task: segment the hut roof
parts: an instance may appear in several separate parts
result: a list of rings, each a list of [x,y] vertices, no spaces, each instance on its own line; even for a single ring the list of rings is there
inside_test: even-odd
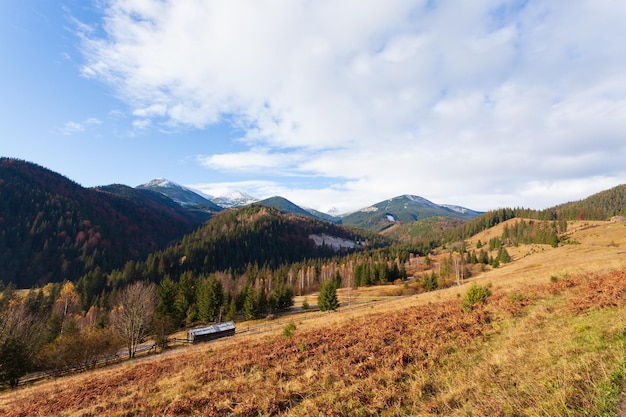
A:
[[[202,327],[191,329],[189,330],[190,334],[194,337],[210,334],[223,332],[235,329],[235,324],[232,320],[227,322],[224,322]]]

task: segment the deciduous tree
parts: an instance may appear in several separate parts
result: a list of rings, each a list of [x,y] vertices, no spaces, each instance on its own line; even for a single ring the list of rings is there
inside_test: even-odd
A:
[[[152,321],[155,310],[157,300],[156,287],[153,283],[148,284],[141,281],[137,281],[122,290],[119,294],[117,307],[112,310],[111,315],[111,322],[116,332],[126,343],[128,350],[129,359],[134,357],[138,347],[145,337],[150,334]]]

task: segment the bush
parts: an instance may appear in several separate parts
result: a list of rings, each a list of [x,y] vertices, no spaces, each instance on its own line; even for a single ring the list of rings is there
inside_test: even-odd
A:
[[[293,332],[296,328],[296,325],[292,322],[288,323],[283,329],[283,336],[287,338],[291,338],[293,334]]]
[[[481,286],[473,283],[466,293],[464,298],[462,302],[462,307],[466,310],[470,310],[474,305],[478,304],[482,304],[486,303],[486,299],[492,294],[488,286]]]

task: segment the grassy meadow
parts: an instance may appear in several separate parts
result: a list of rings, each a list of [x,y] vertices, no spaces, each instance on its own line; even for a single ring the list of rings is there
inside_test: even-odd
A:
[[[378,297],[380,302],[359,308],[342,307],[338,312],[319,314],[314,318],[294,315],[288,332],[284,320],[263,334],[240,333],[236,337],[178,349],[78,375],[49,380],[0,394],[0,416],[172,416],[176,415],[231,416],[611,416],[618,415],[626,363],[626,226],[622,223],[596,222],[571,222],[568,243],[555,248],[545,245],[523,245],[508,249],[514,261],[499,268],[476,274],[469,281],[491,290],[486,302],[464,309],[461,304],[470,283],[408,297],[403,285],[368,288],[351,292],[350,297]],[[468,241],[470,246],[502,233],[495,228]],[[386,298],[390,294],[404,294],[401,298]],[[344,302],[348,292],[341,290],[340,297]]]

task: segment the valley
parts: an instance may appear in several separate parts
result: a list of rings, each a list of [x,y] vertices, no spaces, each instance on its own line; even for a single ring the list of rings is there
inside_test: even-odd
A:
[[[508,248],[513,261],[475,276],[460,285],[414,295],[386,298],[419,284],[391,284],[352,290],[350,296],[378,298],[378,303],[362,308],[341,307],[334,313],[324,313],[302,321],[293,315],[294,330],[288,338],[281,326],[257,335],[241,333],[232,338],[185,348],[100,370],[44,382],[0,395],[0,415],[23,416],[34,414],[74,416],[101,415],[291,415],[452,415],[616,415],[626,362],[626,252],[626,225],[622,222],[596,222],[578,221],[568,223],[568,243],[557,247],[532,244]],[[469,310],[461,309],[461,300],[473,282],[492,291],[485,304],[477,304]],[[468,248],[501,234],[504,223],[468,239]],[[340,289],[339,298],[345,304],[348,289]]]
[[[626,268],[626,186],[619,186],[580,200],[541,210],[503,208],[481,214],[459,206],[439,205],[412,194],[393,198],[333,219],[301,208],[280,196],[239,207],[217,207],[200,195],[163,179],[134,188],[118,184],[87,189],[40,166],[3,157],[0,161],[0,353],[0,415],[250,415],[615,415],[624,383]],[[173,348],[167,342],[191,327],[232,319],[238,325],[235,337],[195,346]],[[98,370],[93,358],[124,353],[125,360]],[[28,384],[22,379],[29,371],[51,376]],[[140,345],[155,346],[146,353]],[[78,368],[86,372],[68,376]]]

